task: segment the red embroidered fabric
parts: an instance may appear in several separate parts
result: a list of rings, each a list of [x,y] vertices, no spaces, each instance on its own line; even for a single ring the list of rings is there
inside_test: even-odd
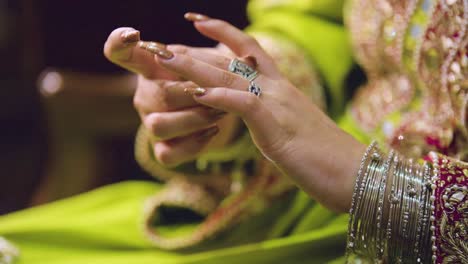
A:
[[[431,153],[427,158],[433,165],[433,175],[432,179],[433,197],[433,212],[431,229],[432,235],[431,239],[432,241],[433,261],[436,263],[468,263],[468,163],[463,162],[437,153]]]

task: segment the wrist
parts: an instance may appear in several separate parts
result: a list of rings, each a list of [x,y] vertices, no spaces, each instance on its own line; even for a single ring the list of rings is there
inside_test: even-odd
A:
[[[337,127],[336,136],[328,140],[322,151],[315,151],[316,159],[322,164],[323,168],[313,173],[319,177],[325,178],[323,190],[320,199],[325,205],[334,211],[341,213],[348,212],[351,204],[351,200],[354,188],[355,179],[358,172],[362,157],[366,149],[366,146],[348,134]]]
[[[342,130],[323,114],[325,121],[315,120],[313,129],[305,129],[302,133],[305,135],[299,135],[286,146],[279,151],[279,155],[272,157],[280,169],[289,176],[306,192],[313,198],[331,210],[338,212],[347,212],[350,206],[354,183],[362,156],[365,151],[366,146]]]

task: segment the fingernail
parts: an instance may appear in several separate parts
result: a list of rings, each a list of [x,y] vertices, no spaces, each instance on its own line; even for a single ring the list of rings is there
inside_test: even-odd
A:
[[[248,63],[251,67],[256,68],[257,68],[258,64],[257,59],[253,56],[249,55],[245,57],[242,58]]]
[[[196,22],[205,21],[211,19],[208,16],[197,13],[191,12],[189,12],[184,15],[184,18],[189,21]]]
[[[213,108],[209,108],[208,111],[210,116],[214,119],[219,119],[226,115],[227,113],[227,112],[217,109]]]
[[[174,56],[172,52],[166,49],[166,45],[162,44],[163,43],[154,42],[140,41],[139,43],[139,47],[152,53],[163,59],[170,59]]]
[[[216,126],[209,128],[201,133],[197,136],[197,139],[201,141],[205,141],[205,140],[210,138],[217,134],[219,132],[219,128]]]
[[[153,41],[140,41],[139,44],[140,47],[144,49],[152,49],[157,48],[162,49],[166,49],[166,45],[162,43]]]
[[[184,88],[184,93],[191,95],[200,96],[204,95],[206,93],[206,89],[200,87],[192,88],[194,87]]]
[[[127,29],[129,30],[125,30],[121,35],[121,38],[123,42],[123,43],[128,44],[134,43],[139,41],[140,39],[140,33],[138,30],[132,29]]]

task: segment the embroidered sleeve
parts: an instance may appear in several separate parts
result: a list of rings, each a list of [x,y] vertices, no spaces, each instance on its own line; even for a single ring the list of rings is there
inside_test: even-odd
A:
[[[431,219],[432,223],[430,229],[432,234],[431,238],[433,255],[432,260],[436,263],[468,263],[468,164],[452,158],[432,152],[429,156],[429,160],[433,165],[432,186],[432,194],[431,198],[432,204],[432,214]]]

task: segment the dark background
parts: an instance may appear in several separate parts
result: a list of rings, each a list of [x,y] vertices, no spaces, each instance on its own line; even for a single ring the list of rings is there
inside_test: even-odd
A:
[[[109,62],[102,55],[103,44],[111,30],[121,26],[130,26],[140,30],[144,39],[168,43],[182,43],[197,46],[210,46],[216,44],[197,33],[189,22],[183,20],[183,14],[189,10],[224,19],[242,28],[246,26],[245,1],[191,0],[92,1],[88,0],[73,1],[53,0],[0,0],[0,190],[0,214],[76,194],[105,184],[128,179],[150,179],[138,167],[133,159],[133,137],[138,125],[138,119],[131,106],[131,93],[100,89],[102,83],[95,80],[112,80],[126,73]],[[41,72],[51,67],[65,76],[79,74],[75,81],[69,81],[61,93],[44,96],[39,92],[38,83]],[[118,125],[108,120],[119,120]],[[90,90],[86,87],[98,87]]]

